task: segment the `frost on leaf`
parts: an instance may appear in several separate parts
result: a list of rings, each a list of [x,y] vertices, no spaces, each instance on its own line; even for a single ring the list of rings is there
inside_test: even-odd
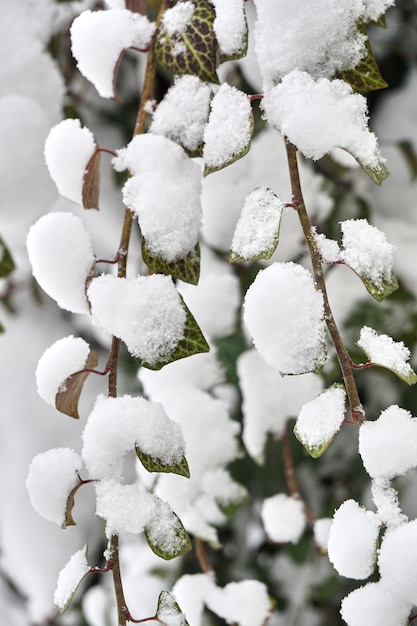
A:
[[[154,49],[155,60],[161,67],[177,75],[191,74],[199,77],[202,81],[218,83],[218,78],[216,73],[218,45],[213,27],[215,12],[210,0],[179,0],[173,7],[166,10],[156,34]]]
[[[365,326],[360,330],[360,337],[357,344],[365,353],[370,361],[376,365],[387,368],[396,374],[400,378],[410,385],[417,383],[417,376],[408,362],[410,358],[410,350],[406,347],[402,341],[398,342],[394,341],[391,337],[385,334],[380,335],[372,328]]]
[[[189,626],[188,622],[181,610],[173,595],[166,591],[162,591],[158,599],[158,605],[156,615],[157,619],[167,626]]]
[[[70,30],[71,38],[72,53],[77,62],[78,70],[94,85],[101,96],[105,98],[111,98],[115,96],[114,85],[114,74],[119,60],[125,49],[132,47],[143,49],[148,46],[155,29],[154,25],[144,16],[124,9],[112,9],[103,11],[84,11],[74,20]]]
[[[151,519],[145,527],[145,536],[149,545],[153,552],[162,558],[168,560],[184,554],[190,550],[192,546],[190,538],[178,516],[172,510],[168,503],[160,499],[156,499],[156,506],[154,514]]]
[[[55,405],[58,411],[76,419],[79,419],[78,409],[78,405],[85,381],[89,375],[89,371],[83,371],[83,368],[78,368],[81,370],[77,371],[64,380],[57,393],[55,399]],[[84,369],[94,369],[98,364],[98,356],[95,351],[91,351],[88,355],[87,359],[85,363]]]
[[[230,262],[242,262],[250,260],[269,259],[274,252],[278,244],[283,204],[271,189],[267,187],[259,187],[246,196],[240,218],[236,226],[231,246]]]
[[[65,528],[67,516],[67,501],[70,493],[80,482],[78,473],[82,465],[82,457],[70,448],[55,448],[39,454],[34,457],[29,468],[26,485],[32,505],[37,512],[44,518]]]
[[[60,572],[58,577],[57,586],[54,595],[54,603],[60,613],[64,612],[71,602],[81,582],[90,570],[87,559],[87,544],[83,548],[71,556],[70,560]]]
[[[200,277],[200,248],[198,243],[195,249],[179,260],[168,262],[148,250],[145,238],[142,236],[142,257],[144,262],[154,273],[165,274],[172,276],[172,278],[181,280],[192,285],[197,285]]]
[[[345,71],[341,73],[340,77],[352,86],[354,90],[363,93],[386,88],[388,85],[381,75],[379,69],[378,65],[372,51],[364,23],[359,23],[357,27],[359,32],[363,34],[366,38],[365,44],[366,54],[358,64],[354,68]]]
[[[241,158],[249,151],[253,129],[253,117],[250,102],[246,94],[224,82],[217,92],[211,102],[211,109],[208,121],[204,131],[204,140],[203,157],[205,165],[204,176],[223,168]]]
[[[246,293],[244,304],[244,320],[253,339],[256,348],[267,363],[283,374],[300,374],[315,371],[324,365],[327,357],[324,336],[324,310],[323,297],[320,291],[316,290],[311,273],[300,265],[293,263],[275,263],[260,272]]]
[[[62,308],[75,313],[89,313],[88,303],[85,293],[86,282],[94,262],[94,257],[90,238],[80,218],[70,213],[53,212],[43,216],[30,228],[27,238],[27,250],[33,274],[42,289]]]
[[[78,204],[83,204],[83,195],[90,200],[88,197],[85,179],[87,166],[91,161],[97,147],[93,134],[87,127],[81,127],[79,119],[65,119],[52,128],[45,142],[44,154],[49,173],[59,192],[62,196]],[[90,174],[89,184],[93,181]]]
[[[398,289],[398,283],[393,270],[393,255],[395,247],[387,241],[384,233],[374,226],[370,225],[366,219],[350,219],[340,223],[342,234],[342,249],[340,255],[340,259],[358,274],[368,291],[376,300],[380,301]]]
[[[314,458],[321,456],[326,450],[341,426],[345,415],[345,409],[346,393],[342,385],[335,384],[321,393],[318,397],[303,406],[294,427],[294,433],[297,438],[304,446],[309,454]]]
[[[152,472],[173,473],[189,478],[190,474],[188,464],[186,459],[184,456],[178,463],[172,464],[167,463],[163,460],[153,457],[149,454],[145,453],[136,445],[136,453],[138,458],[147,471]]]
[[[379,534],[380,519],[378,515],[361,507],[354,500],[350,499],[342,503],[335,513],[331,527],[328,542],[328,553],[330,561],[340,575],[359,580],[368,578],[374,570],[376,560],[377,542]],[[345,541],[348,534],[349,542]]]

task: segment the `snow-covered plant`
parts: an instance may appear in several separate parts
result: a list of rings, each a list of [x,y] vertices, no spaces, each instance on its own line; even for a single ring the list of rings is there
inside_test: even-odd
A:
[[[324,228],[336,210],[331,196],[337,193],[311,165],[325,158],[336,164],[345,151],[348,175],[382,185],[389,173],[370,124],[365,93],[385,86],[368,41],[367,25],[382,21],[393,0],[302,0],[294,3],[279,0],[195,0],[161,0],[157,2],[108,2],[102,10],[83,10],[70,27],[71,49],[79,70],[103,99],[119,98],[115,85],[124,53],[147,54],[136,121],[126,145],[101,147],[94,133],[77,118],[57,122],[45,141],[45,162],[59,193],[72,203],[67,210],[54,210],[36,220],[27,234],[27,250],[35,279],[60,308],[80,316],[87,340],[70,334],[47,347],[36,368],[38,394],[61,413],[85,421],[79,449],[60,447],[41,452],[31,462],[26,484],[37,513],[64,529],[76,524],[78,495],[89,484],[97,518],[103,521],[104,563],[93,562],[84,541],[59,573],[54,602],[61,613],[69,606],[81,582],[92,574],[112,574],[114,599],[108,617],[104,593],[96,603],[88,591],[83,609],[92,625],[155,622],[168,626],[202,626],[205,612],[236,626],[279,624],[286,613],[274,610],[275,591],[246,571],[233,571],[225,586],[216,573],[216,551],[222,547],[222,529],[245,502],[256,502],[242,535],[246,553],[251,527],[273,544],[298,544],[308,531],[340,576],[365,581],[378,567],[379,579],[351,592],[341,603],[341,614],[347,625],[407,624],[412,606],[417,603],[416,526],[403,512],[394,480],[417,466],[417,419],[393,402],[373,421],[368,421],[354,371],[385,367],[411,386],[417,382],[405,344],[364,324],[355,340],[370,361],[357,365],[347,348],[330,303],[329,283],[337,266],[345,265],[378,303],[397,291],[393,246],[382,231],[365,217],[340,219],[335,233]],[[294,469],[294,456],[307,453],[316,461],[336,447],[340,431],[359,429],[358,455],[370,479],[372,512],[347,493],[327,515],[320,514],[300,487]],[[194,549],[201,573],[171,570],[170,590],[159,588],[151,617],[135,613],[125,591],[132,584],[121,566],[123,550],[130,554],[132,535],[142,535],[153,553],[167,562]],[[102,155],[120,182],[119,243],[110,258],[102,258],[94,230],[103,210],[87,221],[83,209],[100,209],[105,181],[99,181]],[[270,452],[268,438],[280,443],[286,487],[261,496],[232,471],[244,457],[255,473]],[[259,94],[223,79],[234,62],[244,69],[250,33],[258,69]],[[94,375],[108,378],[88,410],[81,398],[86,380]],[[134,391],[123,389],[125,362],[138,371]],[[162,74],[171,85],[158,97],[155,79]],[[276,561],[277,581],[285,580],[288,563]],[[294,434],[300,444],[290,442],[289,419],[295,417]]]

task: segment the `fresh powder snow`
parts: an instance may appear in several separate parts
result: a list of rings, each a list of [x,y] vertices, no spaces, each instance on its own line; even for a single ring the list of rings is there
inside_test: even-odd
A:
[[[363,326],[360,332],[360,337],[357,344],[365,353],[371,362],[387,368],[399,374],[406,379],[410,377],[413,382],[416,377],[409,363],[410,355],[410,351],[402,341],[398,342],[394,341],[390,336],[383,334],[379,334],[373,329],[367,326]]]
[[[261,103],[267,121],[280,130],[282,134],[302,152],[305,157],[317,160],[338,147],[347,150],[360,162],[377,171],[381,170],[383,161],[378,148],[376,136],[368,129],[367,105],[364,96],[353,92],[352,88],[343,80],[330,80],[323,78],[316,80],[306,72],[294,70],[283,78],[281,83],[266,92]]]
[[[85,366],[90,350],[90,346],[84,339],[70,335],[57,341],[48,348],[43,354],[39,360],[35,373],[38,392],[41,397],[50,405],[55,406],[55,398],[61,386],[68,377],[78,371],[82,370]]]
[[[328,553],[330,561],[340,575],[354,579],[367,579],[374,570],[376,558],[376,544],[379,533],[380,519],[376,514],[361,507],[354,500],[350,499],[342,503],[335,513],[330,530],[328,542]],[[350,541],[345,541],[348,536]]]
[[[276,368],[281,374],[300,374],[316,370],[324,364],[327,358],[324,340],[324,306],[322,293],[315,289],[313,278],[310,272],[300,265],[291,263],[275,263],[260,271],[246,294],[244,304],[244,320],[257,349],[266,362]]]
[[[65,520],[68,497],[71,491],[79,482],[78,473],[82,466],[82,457],[70,448],[54,448],[45,452],[37,454],[33,459],[30,465],[26,481],[26,485],[32,505],[37,512],[44,518],[61,526],[65,524]]]
[[[96,512],[98,516],[106,520],[106,536],[109,538],[114,535],[130,533],[135,534],[141,533],[155,514],[156,504],[156,497],[144,491],[143,487],[137,484],[125,485],[111,479],[98,481],[95,485],[96,495]]]
[[[382,626],[408,626],[409,622],[408,618],[412,607],[412,603],[403,602],[391,592],[390,586],[382,580],[375,583],[369,583],[352,591],[342,602],[341,609],[341,616],[348,626]]]
[[[92,479],[111,479],[122,480],[123,476],[124,457],[127,452],[138,447],[140,451],[166,466],[170,466],[180,463],[184,456],[185,445],[180,425],[169,418],[161,404],[149,401],[141,397],[123,396],[116,398],[109,398],[99,395],[93,409],[88,418],[83,435],[83,445],[82,456]]]
[[[313,528],[315,544],[319,548],[322,553],[327,553],[328,547],[328,541],[332,520],[331,518],[320,518],[315,521]]]
[[[96,149],[96,143],[93,135],[87,127],[81,127],[79,119],[67,119],[60,122],[51,129],[45,142],[44,153],[46,163],[49,173],[59,192],[62,196],[78,204],[82,205],[82,191],[84,174],[89,161]]]
[[[290,542],[296,544],[300,538],[306,526],[306,519],[303,502],[299,499],[295,497],[280,493],[265,499],[262,504],[261,515],[263,525],[268,538],[272,541],[278,543]]]
[[[324,391],[317,397],[303,406],[299,415],[295,426],[295,430],[300,441],[308,448],[320,448],[325,444],[331,440],[340,428],[344,419],[345,413],[346,391],[340,386],[332,386]]]
[[[124,341],[131,355],[153,365],[168,360],[184,336],[186,320],[186,313],[171,277],[163,275],[156,274],[148,276],[139,276],[134,279],[119,278],[112,275],[102,275],[92,280],[87,291],[94,323],[102,329]]]
[[[233,236],[231,247],[232,254],[244,259],[269,258],[275,249],[278,240],[281,217],[284,204],[270,188],[260,187],[255,189],[246,196],[243,208]]]
[[[417,420],[407,411],[393,404],[383,411],[377,420],[364,422],[359,430],[359,450],[365,469],[373,479],[390,479],[404,474],[410,469],[417,466]]]
[[[390,587],[392,594],[405,603],[417,604],[417,564],[414,557],[417,546],[417,520],[413,520],[385,533],[379,552],[378,563],[381,579]]]
[[[246,44],[247,34],[247,30],[244,6],[244,0],[229,0],[226,2],[223,0],[209,0],[215,7],[216,16],[213,25],[214,30],[219,47],[222,53],[227,56],[231,56],[243,50]]]
[[[263,626],[269,616],[271,609],[270,600],[265,585],[259,581],[248,579],[238,582],[234,582],[230,583],[223,588],[217,587],[211,590],[205,599],[206,606],[220,616],[225,619],[228,624],[237,624],[237,626]]]
[[[322,261],[329,264],[336,263],[340,261],[340,249],[337,241],[327,238],[323,233],[318,233],[314,225],[311,230],[321,257]]]
[[[53,212],[44,215],[30,228],[27,238],[27,250],[34,277],[45,292],[56,301],[59,306],[74,313],[90,313],[85,292],[85,286],[87,278],[95,260],[89,235],[81,219],[70,213]]]
[[[83,11],[73,22],[70,30],[72,53],[77,62],[78,69],[96,88],[99,94],[105,98],[112,98],[114,94],[114,73],[119,59],[124,50],[130,47],[145,49],[149,44],[156,27],[144,16],[125,9],[110,9],[103,11]]]
[[[180,144],[186,149],[192,152],[196,150],[203,142],[204,129],[208,119],[210,107],[211,91],[210,86],[195,76],[189,75],[176,77],[173,85],[167,92],[153,114],[153,118],[149,131],[155,134],[164,136],[171,140]]]
[[[193,253],[198,240],[202,212],[201,203],[202,173],[201,167],[186,155],[181,146],[160,135],[148,133],[135,136],[125,149],[119,150],[113,164],[117,171],[130,170],[132,176],[123,186],[123,202],[137,215],[140,227],[149,251],[167,262],[173,262]]]
[[[70,560],[60,572],[58,577],[57,586],[54,595],[54,604],[61,612],[66,608],[84,576],[89,572],[90,568],[88,564],[86,555],[87,549],[87,544],[83,548],[71,556]]]
[[[194,3],[189,0],[185,0],[177,3],[174,7],[167,9],[164,13],[162,19],[162,28],[171,36],[173,36],[184,33],[193,16],[195,9]]]
[[[401,510],[398,497],[398,492],[391,485],[388,479],[373,480],[371,486],[372,498],[377,509],[378,516],[383,524],[389,529],[395,528],[407,522],[408,520],[407,516]]]
[[[204,143],[203,156],[206,167],[217,169],[223,167],[242,155],[249,148],[252,131],[252,112],[248,95],[224,82],[218,90],[211,102],[211,108],[208,122],[204,131]]]

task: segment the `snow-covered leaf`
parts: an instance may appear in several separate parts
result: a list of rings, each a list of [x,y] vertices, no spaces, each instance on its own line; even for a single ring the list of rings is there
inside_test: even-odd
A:
[[[190,626],[185,616],[182,612],[173,595],[166,591],[162,591],[159,596],[158,601],[158,605],[156,615],[157,619],[167,626]]]
[[[325,452],[340,428],[345,416],[345,409],[346,393],[344,387],[339,384],[334,384],[323,392],[313,400],[303,406],[294,427],[294,434],[313,458],[317,458]]]
[[[253,129],[253,116],[250,102],[246,94],[224,82],[211,101],[211,109],[208,121],[204,131],[204,141],[203,156],[205,164],[204,175],[206,176],[227,166],[241,158],[249,151]]]
[[[79,419],[78,408],[79,401],[85,381],[89,374],[89,372],[80,370],[66,378],[61,385],[55,399],[55,405],[57,410],[67,415],[76,419]],[[91,351],[88,356],[85,365],[85,369],[94,369],[98,364],[98,356],[95,351]]]
[[[245,15],[244,0],[228,0],[228,3],[223,0],[210,0],[215,8],[216,16],[214,23],[214,30],[219,46],[220,51],[219,58],[219,64],[233,60],[237,60],[245,56],[247,52],[248,42],[248,30]]]
[[[82,206],[86,209],[99,209],[100,175],[100,152],[96,149],[88,162],[84,173],[82,191]]]
[[[200,274],[200,250],[198,243],[195,250],[187,254],[184,258],[170,262],[165,261],[160,257],[151,253],[147,248],[145,238],[142,236],[142,256],[143,260],[146,264],[154,273],[165,274],[169,275],[176,279],[195,285],[198,283]]]
[[[54,595],[54,604],[61,614],[66,610],[71,602],[79,586],[90,570],[87,559],[87,543],[83,548],[71,556],[70,560],[60,572],[58,577],[57,586]]]
[[[137,457],[138,457],[144,467],[150,472],[154,472],[173,473],[189,478],[190,474],[188,464],[185,455],[179,463],[169,464],[160,459],[154,458],[149,454],[144,453],[137,445],[135,448]]]
[[[361,347],[371,362],[382,367],[389,369],[408,384],[413,386],[417,381],[417,376],[408,362],[411,354],[409,349],[405,346],[403,342],[396,342],[389,336],[385,334],[380,335],[372,328],[365,326],[361,330],[359,339],[357,345]]]
[[[229,260],[231,262],[242,262],[251,260],[268,259],[272,256],[278,244],[282,212],[284,205],[272,190],[267,187],[259,187],[246,196],[242,212],[234,233]]]
[[[15,265],[11,254],[3,239],[1,237],[0,240],[0,278],[3,278],[7,276],[15,269]]]
[[[266,586],[261,581],[248,579],[237,582],[233,582],[228,584],[223,588],[216,587],[207,594],[205,601],[209,609],[224,619],[229,624],[235,624],[238,626],[264,626],[273,607],[273,604],[268,594]]]
[[[155,512],[150,521],[145,527],[145,536],[148,543],[153,552],[165,560],[169,560],[182,555],[190,551],[192,546],[190,538],[178,516],[174,513],[168,503],[158,499]]]
[[[265,499],[262,505],[261,516],[264,528],[267,535],[271,541],[279,543],[286,542],[297,543],[301,536],[306,526],[306,519],[303,502],[300,499],[280,493]]]
[[[163,16],[161,24],[156,33],[154,48],[155,59],[161,67],[177,75],[191,74],[197,76],[203,81],[218,83],[218,78],[216,72],[218,46],[213,27],[215,12],[213,6],[209,0],[179,0],[173,7],[166,10]]]
[[[364,172],[370,177],[373,182],[379,186],[390,174],[390,173],[383,159],[379,160],[376,165],[369,165],[359,158],[354,155],[354,157]]]
[[[341,78],[351,85],[357,91],[363,93],[386,88],[388,85],[382,77],[377,63],[372,51],[367,34],[366,26],[360,22],[357,26],[359,32],[366,36],[365,49],[366,47],[366,54],[362,60],[353,69],[347,70],[341,73]]]

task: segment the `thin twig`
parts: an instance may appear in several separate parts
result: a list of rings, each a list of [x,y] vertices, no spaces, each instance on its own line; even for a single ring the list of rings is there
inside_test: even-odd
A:
[[[315,516],[309,508],[301,495],[298,482],[295,473],[294,468],[293,457],[291,449],[290,440],[286,429],[281,437],[283,454],[284,472],[289,492],[292,497],[297,499],[302,502],[305,515],[310,525],[313,526],[315,522]]]

